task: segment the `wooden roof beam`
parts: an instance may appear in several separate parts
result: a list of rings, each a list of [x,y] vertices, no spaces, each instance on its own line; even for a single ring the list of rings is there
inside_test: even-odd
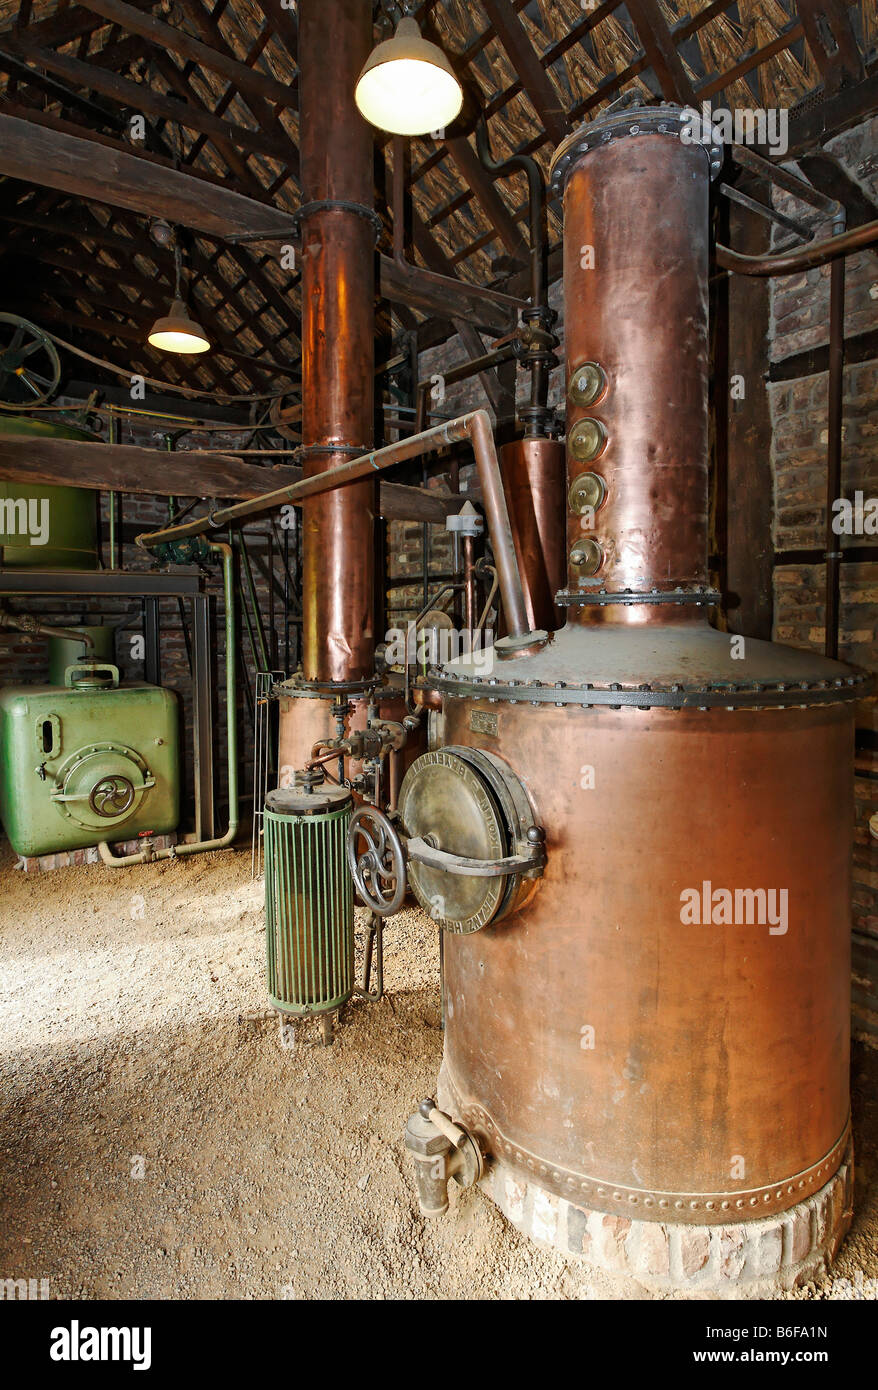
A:
[[[83,61],[39,47],[28,38],[17,36],[6,39],[6,46],[14,55],[88,90],[96,92],[128,108],[202,132],[211,137],[224,138],[250,152],[283,161],[288,157],[288,142],[271,133],[259,132],[228,123],[205,111],[172,99],[144,84],[136,83]]]
[[[826,96],[833,95],[843,86],[859,82],[864,76],[863,59],[856,41],[844,0],[796,0],[796,9],[803,26],[806,40],[822,77]]]
[[[695,102],[695,92],[659,7],[657,0],[626,0],[626,7],[647,58],[666,100],[688,106],[693,106]]]
[[[529,254],[527,245],[521,232],[496,189],[491,174],[485,169],[467,138],[460,136],[444,141],[449,153],[465,183],[471,188],[477,201],[509,254],[518,260],[526,260]]]
[[[549,137],[556,145],[562,142],[569,130],[569,122],[558,92],[535,50],[510,0],[482,0],[482,5],[521,82]]]
[[[200,41],[178,26],[168,24],[122,0],[78,0],[79,4],[115,24],[129,34],[136,34],[148,40],[162,51],[176,53],[203,67],[219,74],[231,82],[243,93],[249,93],[267,102],[273,102],[282,107],[295,107],[296,103],[287,87],[271,76],[265,75],[216,46]],[[221,38],[218,29],[214,29],[215,38]]]
[[[124,149],[118,142],[93,137],[92,133],[79,129],[74,137],[69,127],[52,120],[26,119],[0,112],[0,173],[135,212],[150,218],[159,208],[170,221],[219,238],[239,232],[292,229],[290,215],[219,184],[171,168],[166,161],[154,161]],[[137,93],[142,88],[130,83]]]

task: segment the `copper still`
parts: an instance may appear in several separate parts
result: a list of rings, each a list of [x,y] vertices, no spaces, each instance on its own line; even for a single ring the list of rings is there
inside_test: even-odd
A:
[[[497,648],[490,662],[456,660],[427,678],[424,696],[435,706],[432,751],[415,762],[402,783],[399,806],[411,888],[444,930],[445,1039],[438,1097],[411,1120],[407,1141],[417,1159],[428,1151],[432,1120],[446,1111],[485,1156],[487,1189],[516,1220],[529,1201],[607,1220],[701,1229],[746,1232],[828,1190],[849,1146],[850,881],[854,710],[867,678],[815,655],[720,632],[708,624],[707,542],[709,184],[720,158],[711,143],[685,143],[677,107],[609,111],[577,131],[556,151],[552,179],[563,192],[567,429],[566,574],[555,602],[566,610],[566,625],[521,654]],[[841,1210],[819,1229],[809,1215],[807,1250],[838,1240],[848,1218]]]

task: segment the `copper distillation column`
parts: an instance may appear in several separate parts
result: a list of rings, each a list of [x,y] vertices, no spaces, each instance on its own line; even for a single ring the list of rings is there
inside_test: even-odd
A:
[[[850,1221],[849,1086],[850,892],[854,704],[869,688],[865,675],[811,653],[725,634],[708,625],[707,508],[709,184],[722,155],[714,146],[682,140],[678,107],[613,109],[574,133],[556,153],[552,177],[564,196],[567,485],[566,625],[536,651],[510,656],[498,650],[491,670],[458,659],[427,678],[429,698],[442,700],[441,745],[410,768],[399,794],[406,833],[452,854],[468,854],[433,788],[454,778],[465,792],[483,773],[514,780],[545,840],[545,864],[529,895],[505,900],[489,878],[482,897],[459,881],[409,861],[409,881],[444,927],[445,1035],[438,1104],[478,1142],[486,1160],[485,1189],[515,1223],[540,1240],[656,1285],[705,1289],[794,1283],[832,1256]],[[493,806],[476,791],[469,798],[472,836]]]
[[[372,134],[354,105],[354,85],[372,44],[372,7],[368,0],[301,0],[299,6],[300,140],[303,205],[298,214],[301,226],[303,457],[305,477],[334,468],[366,452],[373,442],[374,326],[374,254],[377,220],[374,210]],[[375,637],[373,532],[376,503],[376,482],[365,479],[305,501],[303,512],[303,668],[280,707],[280,768],[302,768],[317,740],[340,731],[339,710],[351,699],[356,709],[355,722],[362,723],[369,684],[373,678]]]

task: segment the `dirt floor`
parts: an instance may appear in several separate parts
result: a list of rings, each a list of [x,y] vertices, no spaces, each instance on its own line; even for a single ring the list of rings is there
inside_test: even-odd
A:
[[[320,1047],[315,1023],[298,1028],[291,1048],[265,1005],[261,882],[251,882],[249,850],[116,871],[97,865],[26,878],[4,843],[0,874],[0,1278],[45,1278],[55,1298],[348,1298],[581,1299],[649,1296],[633,1282],[618,1283],[523,1240],[480,1192],[455,1192],[449,1217],[426,1223],[419,1218],[402,1132],[407,1115],[434,1088],[441,1048],[435,927],[419,912],[406,912],[387,925],[385,1001],[351,1004],[332,1048]],[[855,1226],[830,1277],[792,1296],[815,1298],[875,1297],[878,1277],[878,1053],[860,1043],[854,1050],[858,1196]]]

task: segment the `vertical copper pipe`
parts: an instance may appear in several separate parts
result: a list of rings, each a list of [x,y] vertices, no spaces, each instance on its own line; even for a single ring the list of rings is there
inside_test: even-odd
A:
[[[374,231],[368,219],[355,211],[334,207],[317,208],[302,218],[302,294],[303,456],[305,477],[342,465],[372,445],[374,357]],[[304,204],[338,200],[373,208],[372,136],[354,104],[354,85],[373,42],[370,0],[299,0],[299,20],[301,172]],[[375,482],[366,480],[308,500],[303,507],[303,672],[306,679],[351,681],[372,675],[374,650],[373,529],[376,501]]]
[[[833,504],[841,492],[841,471],[843,407],[845,260],[832,260],[830,272],[830,322],[828,400],[828,430],[825,605],[825,655],[837,660],[839,635],[840,539],[831,526],[834,518]]]
[[[567,565],[564,547],[566,508],[564,446],[553,439],[524,438],[504,444],[499,451],[502,475],[529,623],[532,629],[557,630],[565,620],[554,604],[554,595],[565,586]]]
[[[576,155],[567,171],[564,199],[564,266],[567,379],[584,363],[597,362],[606,377],[605,391],[587,408],[567,401],[568,480],[588,471],[598,474],[607,488],[590,530],[583,530],[581,515],[568,512],[569,591],[585,594],[598,590],[647,592],[706,585],[707,571],[708,347],[707,323],[708,219],[709,168],[705,150],[665,134],[639,134],[636,138],[620,137]],[[663,621],[667,606],[582,605],[569,608],[570,621]],[[584,420],[596,420],[607,436],[595,457],[584,461],[573,456],[574,433]],[[572,554],[584,537],[600,545],[600,567],[584,573],[572,563]]]
[[[465,601],[465,615],[464,622],[467,632],[471,634],[474,630],[476,621],[475,599],[474,545],[472,536],[464,536],[463,542],[464,597]]]

